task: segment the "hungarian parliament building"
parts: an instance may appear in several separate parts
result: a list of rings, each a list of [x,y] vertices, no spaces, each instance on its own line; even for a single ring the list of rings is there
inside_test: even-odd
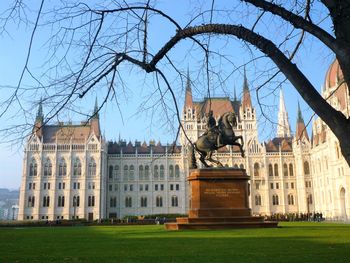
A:
[[[108,142],[101,134],[97,104],[92,118],[78,125],[70,123],[44,124],[43,110],[40,102],[35,122],[34,134],[28,139],[24,152],[22,182],[20,192],[19,220],[40,220],[79,219],[96,220],[108,218],[120,218],[133,215],[139,216],[154,214],[186,214],[189,207],[189,186],[186,179],[189,174],[187,151],[188,141],[185,135],[193,142],[206,131],[208,113],[211,109],[216,120],[225,112],[236,112],[238,121],[234,131],[236,135],[242,135],[244,140],[245,157],[242,158],[238,148],[229,146],[221,148],[214,156],[226,166],[245,169],[250,178],[249,200],[253,215],[264,215],[298,213],[322,213],[325,218],[333,220],[346,220],[350,213],[350,169],[341,153],[338,140],[326,124],[319,117],[313,121],[311,137],[307,132],[302,114],[298,105],[295,131],[292,135],[282,91],[280,93],[277,132],[275,138],[265,142],[259,142],[256,108],[253,107],[247,79],[244,74],[242,98],[217,97],[200,101],[193,101],[189,75],[187,81],[185,99],[181,119],[184,130],[180,132],[179,143],[172,145],[163,145],[159,142]],[[328,70],[322,92],[322,96],[335,108],[349,117],[349,94],[347,84],[341,84],[343,77],[338,63],[335,59]]]

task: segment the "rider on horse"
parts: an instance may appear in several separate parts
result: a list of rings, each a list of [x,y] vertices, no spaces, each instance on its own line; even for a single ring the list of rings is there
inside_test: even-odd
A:
[[[203,135],[208,135],[208,136],[212,141],[216,142],[216,146],[219,147],[223,146],[222,145],[222,135],[220,130],[219,125],[216,125],[216,121],[214,117],[213,116],[213,112],[214,111],[210,110],[207,117],[207,128]]]

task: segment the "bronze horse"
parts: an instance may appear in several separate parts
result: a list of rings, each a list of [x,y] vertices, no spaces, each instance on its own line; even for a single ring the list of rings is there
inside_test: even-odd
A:
[[[243,142],[242,136],[236,136],[232,128],[237,126],[237,120],[235,112],[226,112],[220,117],[218,121],[218,125],[209,131],[200,136],[194,144],[194,148],[197,150],[200,155],[200,160],[204,165],[206,167],[210,167],[206,161],[206,160],[216,164],[221,167],[223,166],[221,162],[212,158],[213,152],[224,146],[229,145],[235,145],[240,148],[241,156],[244,157]],[[240,139],[241,143],[237,142]]]

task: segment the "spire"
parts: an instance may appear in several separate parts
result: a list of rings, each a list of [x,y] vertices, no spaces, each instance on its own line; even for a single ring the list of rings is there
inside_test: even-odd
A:
[[[191,82],[189,74],[189,67],[187,70],[187,77],[185,98],[185,108],[188,107],[192,107],[193,105],[192,93],[191,86]]]
[[[39,102],[38,109],[36,117],[36,122],[43,122],[43,118],[44,118],[43,114],[42,101],[42,97]]]
[[[95,105],[94,107],[92,119],[98,119],[99,117],[99,112],[98,114],[99,109],[97,100],[97,96],[95,99]]]
[[[282,89],[281,88],[280,93],[279,109],[278,118],[277,137],[283,138],[284,137],[291,137],[290,125],[288,119],[288,114],[285,107],[285,103]]]
[[[238,101],[237,100],[236,87],[234,85],[234,101]]]
[[[301,112],[300,107],[299,100],[298,102],[297,119],[296,127],[296,131],[295,138],[296,140],[300,140],[303,136],[304,137],[308,140],[309,140],[308,134],[306,128],[303,117]]]
[[[249,89],[248,82],[247,80],[245,66],[244,69],[244,78],[243,87],[243,91],[242,106],[244,111],[247,108],[252,108],[251,98]]]

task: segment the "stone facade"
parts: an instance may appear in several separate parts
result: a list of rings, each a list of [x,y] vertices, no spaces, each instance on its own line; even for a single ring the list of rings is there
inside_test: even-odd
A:
[[[182,116],[182,125],[184,129],[180,134],[180,145],[162,145],[153,141],[148,144],[139,142],[106,142],[100,133],[99,118],[97,113],[90,121],[76,125],[72,124],[44,125],[41,105],[38,111],[34,133],[27,143],[24,154],[19,216],[19,220],[47,220],[81,218],[91,219],[112,218],[121,218],[128,215],[165,214],[185,214],[188,210],[188,184],[185,178],[189,175],[187,156],[188,139],[194,141],[205,131],[208,111],[212,110],[215,118],[228,111],[234,111],[239,118],[235,133],[244,137],[246,157],[241,157],[237,147],[222,147],[215,156],[226,166],[244,168],[251,177],[249,201],[253,214],[268,215],[276,213],[293,213],[322,212],[325,217],[336,219],[346,219],[350,212],[349,206],[350,170],[340,153],[338,141],[329,129],[319,118],[313,122],[313,134],[309,140],[299,106],[295,137],[291,132],[282,91],[280,95],[280,107],[278,117],[278,127],[276,137],[264,143],[259,142],[256,111],[252,104],[247,79],[244,75],[242,99],[215,98],[193,101],[190,80],[188,76],[185,100]],[[327,74],[323,96],[328,97],[340,82],[341,74],[335,60]],[[330,98],[330,103],[349,116],[349,95],[346,88],[341,87],[342,92],[337,91]]]

